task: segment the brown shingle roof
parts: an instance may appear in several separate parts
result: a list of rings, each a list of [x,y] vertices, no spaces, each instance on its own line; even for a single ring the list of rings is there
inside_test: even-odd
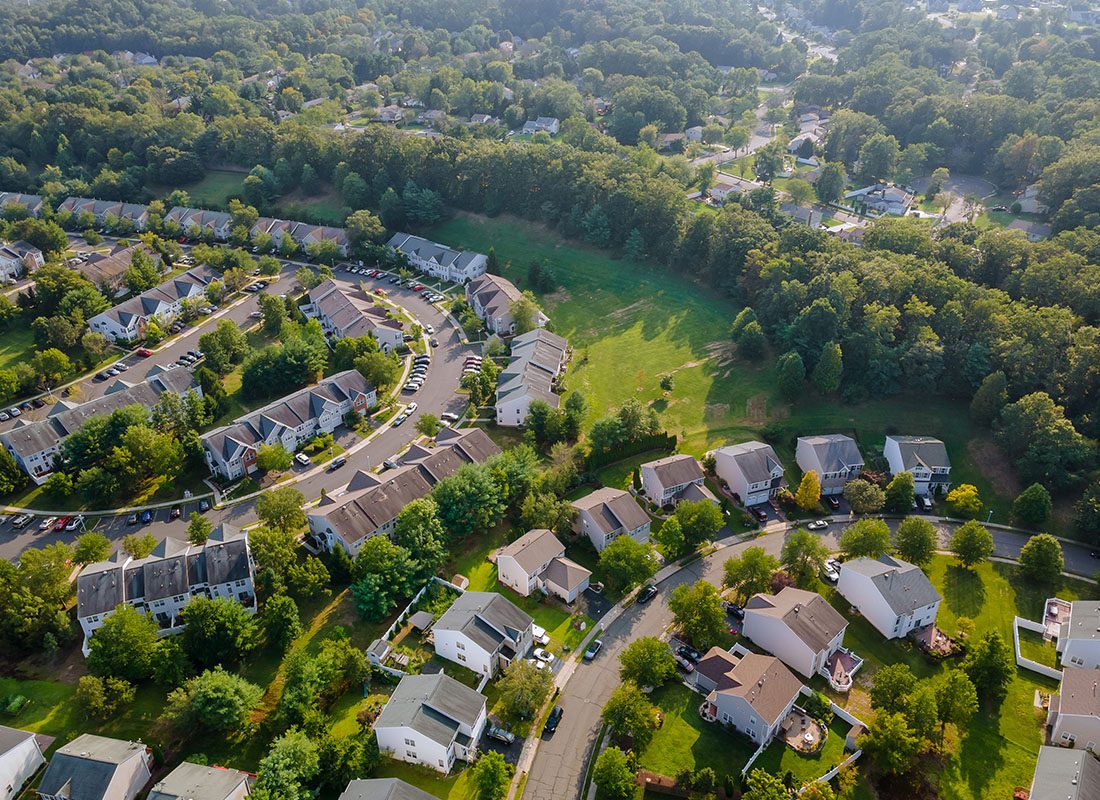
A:
[[[557,557],[564,554],[565,548],[552,531],[545,529],[535,529],[528,532],[512,543],[502,548],[499,552],[499,556],[510,556],[529,574],[536,572]]]
[[[696,667],[717,684],[714,692],[742,697],[768,722],[774,722],[797,697],[802,687],[801,681],[776,657],[750,653],[740,658],[716,647],[711,649]]]

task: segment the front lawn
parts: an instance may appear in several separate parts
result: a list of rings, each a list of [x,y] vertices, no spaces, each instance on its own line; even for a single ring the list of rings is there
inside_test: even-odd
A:
[[[372,777],[381,778],[398,778],[442,800],[473,800],[478,796],[477,789],[470,780],[468,768],[445,775],[424,767],[406,763],[385,757]]]
[[[30,362],[36,347],[33,332],[30,326],[19,319],[14,325],[0,334],[0,369],[7,369],[13,367],[18,363]]]

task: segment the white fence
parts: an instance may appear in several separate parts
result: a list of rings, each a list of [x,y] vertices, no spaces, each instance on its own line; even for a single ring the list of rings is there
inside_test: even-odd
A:
[[[439,577],[433,576],[414,596],[389,628],[379,639],[372,643],[368,651],[368,657],[373,665],[396,677],[400,677],[406,674],[403,670],[384,666],[383,662],[390,652],[389,642],[407,621],[413,612],[413,608],[434,583],[455,591],[461,595],[465,590]],[[381,643],[384,647],[378,648]]]
[[[1063,671],[1039,663],[1024,657],[1021,652],[1019,632],[1021,628],[1044,635],[1046,626],[1042,623],[1014,616],[1013,625],[1013,634],[1016,664],[1020,667],[1052,679],[1061,681]]]

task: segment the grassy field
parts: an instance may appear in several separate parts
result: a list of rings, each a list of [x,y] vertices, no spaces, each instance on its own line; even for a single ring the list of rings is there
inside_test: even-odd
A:
[[[9,369],[22,362],[29,362],[33,355],[35,348],[34,336],[30,326],[17,318],[14,325],[0,334],[0,369]]]
[[[243,187],[243,181],[247,174],[243,172],[219,170],[210,170],[201,181],[187,186],[182,187],[190,195],[192,206],[197,208],[218,209],[227,207],[230,198],[241,194]]]

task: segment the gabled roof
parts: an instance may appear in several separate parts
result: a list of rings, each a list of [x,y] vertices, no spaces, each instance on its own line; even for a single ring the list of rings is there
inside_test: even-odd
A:
[[[437,800],[434,796],[397,778],[353,779],[337,800]]]
[[[822,470],[827,473],[838,472],[850,467],[865,464],[856,443],[852,438],[842,434],[827,434],[813,436],[799,437],[797,442],[806,444],[813,449]]]
[[[716,685],[713,693],[741,697],[768,723],[774,723],[798,696],[802,687],[801,681],[776,657],[751,653],[740,657],[717,647],[712,647],[696,666],[697,672],[711,680]]]
[[[515,640],[532,625],[533,619],[505,597],[494,592],[466,592],[457,598],[435,624],[435,630],[460,631],[488,652],[493,653],[507,639]]]
[[[590,570],[565,557],[557,557],[552,559],[543,574],[544,580],[551,582],[569,592],[579,587],[586,579],[590,578],[592,574]]]
[[[604,534],[609,534],[618,530],[631,531],[641,527],[651,520],[649,516],[627,492],[609,487],[604,487],[571,503],[580,511],[587,511],[601,529]]]
[[[501,317],[510,313],[512,303],[522,298],[522,293],[512,282],[501,276],[488,273],[483,274],[471,280],[466,289],[467,296],[475,298],[488,317]]]
[[[950,468],[950,461],[944,443],[940,440],[932,437],[918,436],[902,436],[895,435],[886,437],[887,440],[896,442],[900,452],[904,468],[909,470],[920,465],[931,470],[937,468]]]
[[[84,733],[55,752],[48,765],[37,791],[45,795],[64,795],[70,800],[115,800],[106,793],[118,767],[136,757],[140,757],[146,750],[146,746],[139,742],[123,741]]]
[[[1100,762],[1090,753],[1084,750],[1044,746],[1040,748],[1029,800],[1095,800],[1100,797]]]
[[[0,760],[6,754],[10,752],[22,744],[29,739],[35,739],[35,734],[31,732],[0,725]]]
[[[126,247],[117,247],[107,254],[94,254],[86,261],[80,264],[77,268],[87,279],[97,286],[112,284],[121,280],[131,266],[134,253],[139,249],[156,262],[160,260],[160,256],[143,244],[139,244]]]
[[[649,468],[655,472],[662,486],[669,487],[690,483],[704,478],[704,474],[700,465],[694,457],[686,454],[677,454],[641,464],[642,469]]]
[[[915,565],[887,555],[883,555],[876,559],[862,557],[844,562],[841,566],[841,571],[850,570],[868,577],[878,592],[896,615],[907,614],[930,605],[941,600],[941,596],[921,569]]]
[[[748,483],[759,483],[771,480],[773,471],[778,467],[782,469],[782,464],[770,445],[753,441],[735,445],[726,446],[717,451],[717,454],[728,456],[736,463]]]
[[[1100,717],[1100,670],[1065,666],[1062,671],[1062,677],[1058,695],[1059,699],[1058,707],[1059,713],[1096,717]]]
[[[447,748],[454,741],[462,724],[473,728],[485,708],[485,696],[441,672],[434,674],[407,675],[402,678],[374,724],[374,728],[409,727]]]
[[[512,543],[500,549],[498,557],[508,556],[513,558],[526,573],[533,574],[547,566],[554,558],[564,555],[565,548],[552,531],[545,529],[535,529],[528,532]]]
[[[753,595],[744,610],[780,619],[812,652],[822,652],[838,634],[846,628],[847,623],[843,616],[819,594],[791,587],[785,587],[776,595],[761,594]]]
[[[163,779],[155,783],[146,800],[227,800],[245,784],[249,783],[249,775],[230,768],[200,765],[187,762],[183,762]]]

